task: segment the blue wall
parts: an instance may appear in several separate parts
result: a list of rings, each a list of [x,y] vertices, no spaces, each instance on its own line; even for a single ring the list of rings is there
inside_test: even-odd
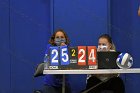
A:
[[[123,52],[127,52],[131,54],[133,58],[134,62],[133,68],[134,67],[140,67],[140,62],[139,64],[140,59],[139,55],[140,49],[138,44],[140,43],[139,39],[140,31],[140,17],[137,15],[138,9],[140,2],[137,2],[140,0],[112,0],[111,3],[111,34],[113,38],[117,47],[117,50]],[[140,82],[140,74],[125,74],[125,80],[124,78],[126,89],[126,93],[140,93],[140,88],[139,90]]]
[[[37,78],[33,78],[34,69],[37,64],[43,60],[44,52],[47,43],[50,36],[55,29],[59,28],[63,28],[67,33],[71,41],[71,46],[86,45],[97,45],[97,37],[103,33],[107,33],[111,35],[117,47],[117,50],[130,53],[134,59],[134,67],[140,67],[139,58],[139,54],[140,50],[138,44],[140,43],[139,39],[140,19],[137,15],[138,1],[124,0],[125,1],[119,0],[36,0],[38,1],[32,0],[0,0],[0,45],[0,70],[1,74],[0,81],[0,93],[32,93],[33,90],[37,89],[41,89],[43,85],[43,78],[41,77]],[[139,90],[140,83],[139,74],[125,74],[124,79],[126,87],[126,93],[140,93],[140,88]],[[76,93],[81,90],[85,87],[85,79],[86,75],[70,75],[71,84],[73,93]]]
[[[54,23],[54,27],[55,29],[59,27],[64,28],[64,29],[68,34],[72,45],[96,45],[97,43],[97,38],[100,34],[104,33],[108,33],[109,31],[108,25],[109,23],[109,19],[108,14],[109,16],[108,5],[108,1],[106,0],[102,0],[102,4],[100,0],[87,0],[89,1],[81,0],[53,0],[54,6],[53,13],[54,17],[53,21]]]
[[[1,72],[0,79],[0,83],[1,81],[0,88],[0,93],[10,93],[10,64],[11,66],[10,62],[10,58],[11,59],[9,51],[10,45],[9,28],[9,8],[7,7],[9,4],[9,2],[0,2],[0,12],[1,10],[0,17],[0,74]]]
[[[0,89],[0,93],[31,93],[35,89],[39,89],[41,88],[43,84],[43,80],[41,77],[39,78],[34,79],[33,76],[34,71],[37,64],[42,61],[44,54],[45,48],[51,33],[50,30],[50,0],[37,0],[39,1],[31,0],[0,0],[0,12],[1,10],[0,17],[0,45],[1,43],[0,50],[0,64],[1,62],[0,69],[1,73],[0,82],[1,80]]]

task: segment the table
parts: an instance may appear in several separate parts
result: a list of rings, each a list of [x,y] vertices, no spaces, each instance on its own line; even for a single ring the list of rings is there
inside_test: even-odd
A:
[[[129,69],[103,69],[89,70],[45,70],[44,69],[43,74],[63,74],[63,78],[62,89],[62,93],[65,93],[65,74],[113,74],[128,73],[140,73],[140,68],[133,68]]]
[[[45,70],[44,69],[43,74],[111,74],[115,73],[113,74],[122,73],[140,73],[140,68],[133,68],[129,69],[103,69],[89,70]]]

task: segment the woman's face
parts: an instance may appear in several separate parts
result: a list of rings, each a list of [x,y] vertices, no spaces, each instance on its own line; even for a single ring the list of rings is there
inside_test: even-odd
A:
[[[111,49],[111,45],[106,38],[100,38],[98,42],[98,51],[109,51]]]
[[[55,34],[55,38],[54,41],[57,46],[61,46],[66,45],[65,42],[66,44],[66,39],[64,33],[60,31],[59,31]]]

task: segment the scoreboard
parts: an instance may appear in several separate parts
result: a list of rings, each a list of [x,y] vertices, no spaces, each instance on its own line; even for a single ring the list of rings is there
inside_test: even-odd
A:
[[[49,52],[49,65],[48,69],[58,69],[62,70],[69,69],[97,69],[97,55],[96,57],[97,53],[96,55],[97,51],[96,46],[77,46],[73,47],[61,46],[55,46],[48,48],[50,49]]]

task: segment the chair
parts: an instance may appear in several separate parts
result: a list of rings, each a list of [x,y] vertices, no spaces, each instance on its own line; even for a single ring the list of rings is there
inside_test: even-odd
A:
[[[35,71],[34,76],[34,77],[43,76],[43,72],[45,63],[43,62],[39,64],[38,64]]]

